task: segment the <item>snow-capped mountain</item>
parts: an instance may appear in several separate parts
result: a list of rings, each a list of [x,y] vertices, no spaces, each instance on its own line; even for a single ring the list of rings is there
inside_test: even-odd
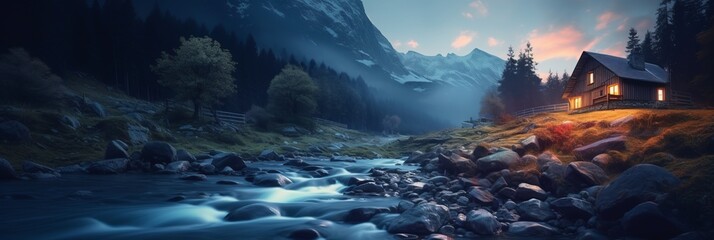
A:
[[[463,87],[468,87],[487,88],[496,85],[503,71],[505,62],[501,59],[477,48],[465,56],[460,56],[450,53],[445,56],[440,54],[435,56],[426,56],[416,52],[410,51],[405,54],[400,54],[402,62],[408,70],[422,76],[449,84],[454,86]]]

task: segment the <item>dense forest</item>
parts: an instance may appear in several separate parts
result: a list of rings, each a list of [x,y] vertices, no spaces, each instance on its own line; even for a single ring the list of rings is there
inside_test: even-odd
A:
[[[174,95],[158,83],[158,76],[151,71],[151,66],[162,53],[177,48],[181,37],[198,36],[208,36],[220,43],[222,48],[229,50],[236,65],[234,76],[237,92],[222,101],[220,109],[238,112],[247,112],[253,105],[265,107],[267,103],[267,90],[272,79],[288,64],[299,66],[308,73],[320,90],[316,97],[318,108],[316,113],[318,117],[348,124],[351,128],[378,131],[382,130],[384,113],[380,111],[371,90],[360,77],[354,78],[313,60],[297,60],[283,49],[278,53],[272,49],[261,49],[252,36],[240,36],[220,25],[210,28],[192,19],[180,19],[156,5],[145,19],[138,17],[131,0],[112,0],[88,2],[84,0],[34,0],[3,3],[0,13],[0,22],[3,36],[0,40],[0,51],[5,52],[12,48],[23,48],[33,56],[47,63],[53,71],[65,76],[78,72],[87,73],[102,82],[131,96],[149,101],[162,101]]]

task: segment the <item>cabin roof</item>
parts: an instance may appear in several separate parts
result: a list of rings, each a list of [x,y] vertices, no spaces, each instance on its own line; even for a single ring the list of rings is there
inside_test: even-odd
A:
[[[619,77],[633,80],[657,83],[669,83],[667,71],[657,65],[649,63],[645,63],[645,70],[640,70],[630,67],[626,58],[618,57],[599,53],[584,51],[581,55],[571,76],[567,83],[563,94],[563,98],[567,98],[575,87],[577,78],[582,73],[585,63],[592,59],[598,62]]]

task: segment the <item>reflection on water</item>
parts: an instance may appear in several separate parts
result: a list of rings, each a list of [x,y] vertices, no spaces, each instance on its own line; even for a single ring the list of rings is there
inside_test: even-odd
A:
[[[240,177],[210,176],[207,182],[187,182],[178,180],[175,175],[150,175],[146,174],[107,176],[66,175],[59,179],[36,181],[19,181],[3,183],[0,195],[0,231],[3,235],[2,239],[238,239],[285,239],[296,230],[313,229],[326,239],[382,239],[390,237],[387,233],[372,223],[346,224],[341,221],[349,210],[359,207],[387,207],[396,205],[398,198],[359,198],[344,196],[341,192],[350,177],[367,177],[372,166],[413,170],[413,166],[401,166],[402,161],[394,159],[380,159],[360,161],[356,163],[344,163],[313,159],[306,162],[325,167],[331,175],[320,178],[311,178],[293,168],[282,166],[282,162],[260,162],[250,166],[281,171],[295,182],[283,188],[262,188],[254,186]],[[256,203],[269,203],[280,209],[282,216],[265,217],[246,221],[230,222],[222,220],[230,210]],[[214,184],[222,179],[232,180],[242,184],[232,186]],[[187,199],[177,202],[170,202],[166,200],[180,195]]]

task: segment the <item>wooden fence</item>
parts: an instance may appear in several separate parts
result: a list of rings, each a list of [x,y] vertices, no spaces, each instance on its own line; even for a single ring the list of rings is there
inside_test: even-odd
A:
[[[238,125],[241,125],[246,124],[246,119],[245,114],[232,112],[222,111],[215,110],[216,114],[217,117],[220,121]],[[210,118],[213,118],[214,116],[212,112],[208,110],[204,109],[202,112],[203,115]]]
[[[562,103],[560,104],[555,104],[535,107],[533,108],[525,109],[518,111],[513,114],[517,117],[527,117],[542,113],[560,112],[564,112],[568,111],[569,107],[569,103]]]
[[[341,123],[336,122],[324,119],[318,118],[314,118],[314,121],[319,124],[327,125],[331,125],[343,128],[348,128],[348,125]]]

